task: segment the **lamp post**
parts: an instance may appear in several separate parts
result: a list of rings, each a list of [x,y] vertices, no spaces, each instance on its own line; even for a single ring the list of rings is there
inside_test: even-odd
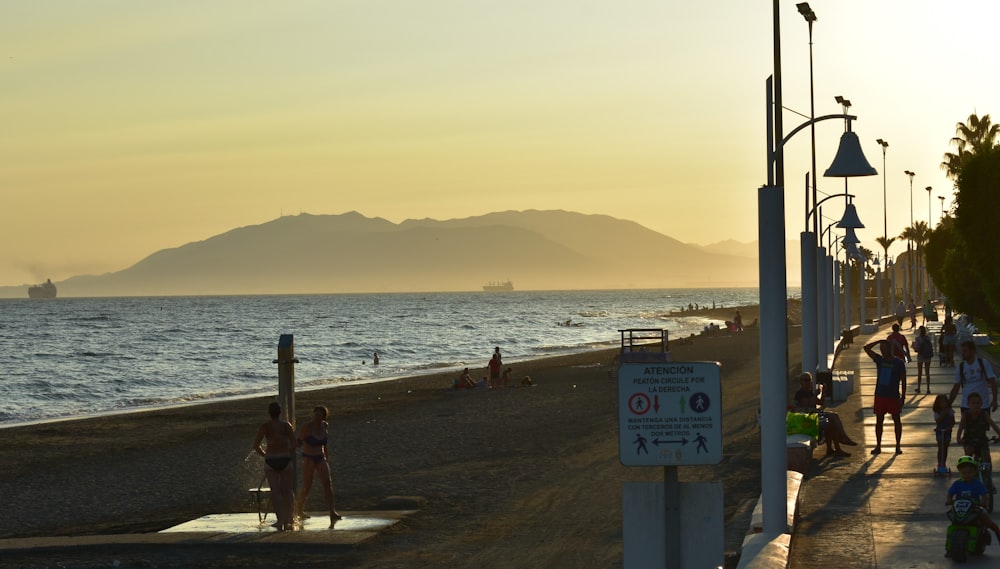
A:
[[[926,303],[930,298],[932,289],[930,281],[929,268],[927,265],[926,253],[922,259],[922,263],[924,268],[924,276],[926,293],[923,299]],[[928,232],[926,237],[929,240],[932,223],[931,212],[931,207],[932,187],[928,186],[924,189],[927,191],[928,199],[928,221],[927,228]],[[926,242],[925,244],[925,252],[926,250]]]
[[[778,0],[772,0],[774,73],[766,80],[767,146],[767,185],[758,188],[758,220],[760,319],[761,498],[763,514],[763,533],[772,538],[787,532],[787,505],[785,440],[786,436],[785,413],[787,389],[787,295],[785,256],[784,168],[783,147],[792,136],[811,124],[828,119],[839,118],[849,121],[857,118],[846,114],[815,117],[791,131],[787,136],[783,134],[780,52],[780,8]],[[848,129],[842,136],[836,157],[824,175],[834,177],[873,175],[877,173],[864,158],[857,135]]]
[[[896,275],[895,266],[893,261],[891,258],[887,260],[886,265],[887,270],[890,274],[890,310],[894,311],[896,304]]]
[[[907,265],[909,276],[909,291],[911,302],[915,303],[916,291],[916,268],[913,256],[912,238],[907,240]],[[913,180],[915,173],[911,171],[907,170],[903,172],[909,177],[910,193],[910,229],[912,234],[913,222]]]
[[[877,143],[882,147],[883,161],[883,214],[884,224],[883,237],[887,240],[887,203],[886,180],[885,174],[886,170],[886,152],[889,145],[888,142],[880,138],[881,139],[877,139]]]
[[[798,11],[803,17],[808,25],[809,51],[810,116],[809,121],[811,140],[811,174],[806,174],[805,203],[805,227],[800,236],[801,304],[801,368],[803,372],[815,373],[818,367],[818,340],[817,249],[818,223],[814,220],[811,230],[809,223],[810,207],[815,208],[817,203],[816,156],[816,135],[813,51],[813,24],[818,18],[807,2],[796,4]]]

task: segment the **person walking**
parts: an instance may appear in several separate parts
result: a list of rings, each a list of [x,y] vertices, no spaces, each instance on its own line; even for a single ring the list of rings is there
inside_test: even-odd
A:
[[[892,327],[892,332],[887,336],[887,340],[893,345],[893,356],[908,364],[912,359],[909,347],[909,344],[904,335],[901,334],[899,325],[895,323]]]
[[[927,387],[927,393],[931,395],[930,376],[930,363],[934,356],[933,343],[928,334],[925,326],[920,326],[918,336],[913,342],[914,348],[917,354],[918,370],[918,375],[916,393],[921,393],[921,386],[922,378],[926,375]]]
[[[875,362],[877,369],[877,375],[873,406],[876,417],[875,433],[876,437],[876,445],[870,454],[877,455],[882,452],[881,445],[884,426],[884,418],[887,413],[891,416],[894,424],[896,447],[896,454],[902,454],[901,443],[902,429],[901,418],[902,404],[906,396],[906,370],[904,362],[893,355],[894,349],[893,342],[889,340],[879,340],[863,346],[865,353]],[[875,345],[879,347],[879,354],[874,351]]]
[[[989,362],[976,356],[976,344],[972,341],[966,341],[961,343],[961,352],[962,360],[956,367],[956,372],[952,389],[949,395],[949,404],[953,404],[961,390],[962,396],[961,412],[963,417],[967,415],[969,407],[968,398],[971,393],[978,393],[982,399],[985,413],[998,411],[998,389],[996,376]],[[986,406],[986,401],[991,401],[990,406]]]
[[[342,517],[335,509],[328,452],[329,426],[327,419],[329,412],[325,406],[316,406],[313,411],[313,416],[311,421],[307,423],[300,429],[299,440],[303,445],[302,454],[302,467],[303,485],[295,504],[295,514],[301,518],[308,518],[303,509],[314,479],[318,477],[324,493],[324,498],[330,515],[330,529]]]
[[[911,298],[910,302],[907,308],[908,313],[910,318],[910,329],[916,328],[917,322],[917,309],[915,303],[915,301]]]
[[[903,300],[899,300],[894,310],[894,315],[898,326],[901,326],[905,317],[906,313],[906,308]]]

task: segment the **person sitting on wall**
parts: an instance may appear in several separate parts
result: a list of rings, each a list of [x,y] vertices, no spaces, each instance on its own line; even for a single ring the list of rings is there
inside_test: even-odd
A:
[[[840,417],[836,412],[823,410],[822,389],[813,390],[813,379],[811,373],[805,372],[799,375],[800,388],[795,394],[793,407],[796,412],[820,414],[821,424],[825,423],[823,430],[827,448],[827,456],[847,457],[851,454],[842,450],[840,445],[856,446],[856,442],[847,435]]]

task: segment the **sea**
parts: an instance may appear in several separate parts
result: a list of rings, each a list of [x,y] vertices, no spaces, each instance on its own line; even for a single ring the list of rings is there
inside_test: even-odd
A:
[[[700,332],[710,321],[703,317],[680,314],[682,307],[732,307],[758,303],[758,288],[592,291],[501,292],[194,297],[14,299],[0,300],[0,400],[1,426],[277,392],[277,343],[282,334],[294,335],[296,389],[312,389],[360,382],[380,381],[465,367],[484,368],[496,346],[501,347],[505,365],[551,355],[589,351],[619,345],[621,328],[666,328],[672,339]],[[372,365],[372,354],[379,353],[380,365]]]

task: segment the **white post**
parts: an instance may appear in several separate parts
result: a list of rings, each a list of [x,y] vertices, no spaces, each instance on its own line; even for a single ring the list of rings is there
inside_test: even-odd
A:
[[[860,320],[860,326],[863,327],[866,325],[866,277],[865,273],[867,262],[860,259],[858,264],[859,268],[860,293],[859,298]]]
[[[836,327],[836,312],[838,288],[835,283],[834,268],[834,259],[832,255],[826,254],[824,263],[825,271],[824,279],[826,292],[826,310],[827,314],[826,323],[826,354],[833,354],[835,349],[834,344],[834,335]]]
[[[851,301],[850,297],[851,293],[851,266],[850,257],[848,254],[844,269],[844,280],[845,284],[844,288],[845,294],[845,320],[843,329],[846,330],[850,329],[851,325]]]
[[[896,298],[896,269],[895,264],[889,264],[890,278],[890,311],[894,314],[895,309],[897,301]]]
[[[809,231],[800,233],[801,281],[801,309],[802,313],[801,336],[801,370],[815,375],[817,368],[817,323],[818,319],[817,302],[817,296],[816,235]]]
[[[816,260],[816,287],[817,295],[816,299],[817,313],[816,339],[817,343],[817,370],[822,371],[829,371],[827,364],[827,358],[829,342],[827,340],[828,336],[829,320],[827,310],[827,303],[828,283],[826,277],[826,256],[824,247],[817,247],[814,251],[814,256]]]
[[[839,338],[840,334],[843,329],[842,324],[841,280],[841,266],[838,258],[834,257],[833,269],[834,275],[833,285],[834,287],[833,301],[834,307],[834,318],[833,327],[831,331],[835,340]]]
[[[787,478],[785,402],[787,390],[787,291],[785,261],[785,244],[783,187],[778,186],[763,186],[758,191],[759,273],[760,301],[760,358],[761,500],[763,512],[763,534],[774,538],[787,532]]]
[[[876,314],[877,322],[877,327],[881,322],[881,318],[884,316],[882,302],[882,289],[881,266],[879,266],[876,271],[877,287],[877,316]]]

